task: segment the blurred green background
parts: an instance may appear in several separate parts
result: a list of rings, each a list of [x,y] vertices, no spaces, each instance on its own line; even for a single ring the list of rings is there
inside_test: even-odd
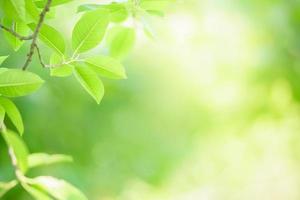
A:
[[[29,175],[46,174],[64,178],[80,188],[91,200],[267,200],[296,200],[300,199],[300,53],[300,0],[185,0],[171,4],[164,18],[151,18],[151,24],[156,33],[155,40],[148,39],[140,30],[135,48],[124,62],[128,76],[127,80],[115,81],[105,80],[106,93],[101,105],[96,105],[73,78],[62,79],[49,77],[48,72],[40,67],[37,63],[31,65],[30,70],[37,72],[48,81],[41,90],[27,98],[14,99],[21,111],[25,122],[25,139],[31,152],[63,153],[73,155],[75,162],[70,164],[61,164],[31,171]],[[69,36],[75,20],[76,5],[83,1],[79,1],[58,9],[57,20],[52,22]],[[0,178],[6,180],[13,176],[4,144],[1,139]],[[25,45],[4,63],[9,67],[21,67],[29,45]],[[22,190],[17,188],[7,194],[5,199],[10,200],[15,199],[26,200],[31,198]],[[0,55],[6,55],[13,52],[1,38]]]

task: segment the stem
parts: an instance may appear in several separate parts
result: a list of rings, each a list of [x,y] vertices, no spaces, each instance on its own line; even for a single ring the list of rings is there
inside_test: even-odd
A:
[[[23,36],[19,34],[13,30],[1,24],[0,23],[0,28],[1,28],[14,36],[20,40],[31,40],[33,39],[33,35],[25,36]]]
[[[32,42],[30,46],[30,50],[28,54],[27,55],[27,59],[22,69],[25,70],[26,70],[28,66],[32,60],[32,57],[34,53],[34,49],[36,48],[36,42],[41,28],[45,18],[46,14],[50,9],[50,7],[52,0],[47,0],[47,2],[45,6],[40,14],[40,17],[37,25],[34,32],[33,33],[32,38]]]
[[[36,45],[35,46],[35,47],[37,51],[39,60],[41,65],[45,68],[46,66],[43,61],[40,51],[39,47]]]

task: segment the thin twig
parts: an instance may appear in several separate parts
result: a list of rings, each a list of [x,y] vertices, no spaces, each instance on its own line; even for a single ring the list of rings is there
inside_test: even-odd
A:
[[[20,40],[31,40],[33,39],[33,35],[25,36],[21,35],[13,30],[1,24],[0,23],[0,28],[1,28],[14,36]]]
[[[39,47],[37,47],[39,46],[35,44],[35,48],[36,48],[39,60],[41,65],[45,68],[46,66],[43,61],[40,51]]]
[[[32,59],[33,53],[34,55],[34,50],[36,46],[36,44],[37,38],[43,23],[47,12],[50,10],[50,7],[52,0],[47,0],[47,2],[45,6],[40,14],[40,17],[37,25],[33,34],[32,42],[30,46],[30,50],[28,54],[27,55],[27,59],[22,69],[25,70],[26,70]]]

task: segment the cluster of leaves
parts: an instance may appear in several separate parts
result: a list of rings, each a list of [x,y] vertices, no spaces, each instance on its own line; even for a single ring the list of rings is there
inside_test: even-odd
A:
[[[72,33],[71,45],[66,45],[65,39],[57,29],[47,24],[47,20],[55,17],[55,8],[73,0],[0,0],[0,9],[2,13],[0,25],[3,30],[3,36],[16,52],[26,40],[32,40],[32,47],[36,47],[40,62],[44,67],[49,68],[51,76],[64,77],[74,75],[82,87],[99,103],[104,95],[104,87],[100,77],[115,79],[126,79],[126,73],[121,61],[132,48],[136,37],[136,27],[125,25],[130,20],[142,22],[144,30],[148,35],[152,34],[146,19],[151,15],[163,15],[163,10],[169,0],[131,0],[122,3],[98,4],[86,4],[78,7],[78,12],[81,16],[74,26]],[[28,95],[40,88],[44,82],[37,74],[19,69],[6,68],[2,66],[10,55],[0,56],[0,118],[1,134],[8,146],[10,155],[15,171],[16,178],[10,182],[0,183],[0,197],[19,183],[33,198],[41,200],[56,199],[60,200],[87,199],[80,191],[70,184],[62,180],[47,176],[43,176],[32,178],[25,176],[28,170],[35,167],[66,161],[72,161],[71,157],[64,155],[50,155],[43,153],[29,154],[28,149],[22,139],[24,128],[21,115],[17,107],[10,98]],[[105,55],[90,55],[86,53],[100,45],[104,41],[109,53]],[[51,49],[52,53],[49,63],[45,65],[39,47],[40,43]],[[11,120],[12,127],[6,127],[6,120]],[[45,20],[41,19],[43,10],[45,15]],[[70,46],[73,48],[69,50],[65,46]],[[27,60],[31,62],[31,56]],[[49,11],[49,15],[45,14]]]

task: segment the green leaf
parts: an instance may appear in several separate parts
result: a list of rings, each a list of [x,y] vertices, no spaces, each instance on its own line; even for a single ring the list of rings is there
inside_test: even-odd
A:
[[[75,52],[74,54],[79,53],[81,53],[89,50],[95,47],[100,43],[103,38],[109,22],[109,11],[108,11],[104,9],[96,9],[98,10],[91,11],[84,14],[76,24],[73,30],[72,37],[72,45]]]
[[[140,4],[140,7],[148,11],[150,10],[153,11],[161,11],[165,9],[168,5],[169,3],[170,5],[170,1],[166,0],[142,0]]]
[[[33,197],[37,200],[54,200],[49,194],[44,191],[42,191],[39,187],[28,185],[30,184],[24,183],[22,182],[21,184],[24,189]]]
[[[0,182],[0,198],[4,195],[10,190],[17,185],[18,182],[15,180],[13,180],[9,182]]]
[[[31,179],[31,180],[29,184],[36,187],[55,198],[57,200],[87,200],[87,199],[79,190],[69,183],[63,180],[48,176],[42,176]]]
[[[27,95],[33,92],[39,88],[42,84],[44,81],[37,75],[33,73],[21,70],[15,69],[8,69],[2,73],[0,73],[0,94],[10,97],[14,97]]]
[[[51,68],[50,71],[50,75],[56,77],[67,77],[71,75],[72,75],[73,70],[73,66],[71,65],[66,64],[64,65],[63,65]]]
[[[32,168],[40,166],[54,164],[64,162],[72,162],[73,160],[71,156],[61,154],[57,154],[51,155],[44,153],[33,153],[35,154],[30,154],[28,158],[28,164],[29,168]]]
[[[10,1],[11,4],[15,10],[17,14],[20,19],[25,19],[25,12],[26,14],[25,5],[25,1],[23,0],[4,0],[6,1]]]
[[[115,3],[113,3],[107,6],[107,7],[110,11],[110,20],[113,22],[121,22],[127,19],[128,17],[128,12],[126,8],[125,4]]]
[[[22,118],[20,113],[18,109],[14,103],[10,100],[6,98],[0,97],[0,104],[4,109],[6,113],[6,114],[10,119],[12,123],[16,128],[18,132],[22,135],[24,131],[24,127]]]
[[[84,4],[80,5],[77,9],[77,13],[88,11],[99,9],[101,7],[103,8],[107,5],[97,4]]]
[[[57,6],[68,3],[74,0],[52,0],[51,7]],[[43,8],[46,3],[46,0],[36,0],[36,4],[39,8]]]
[[[20,170],[24,173],[27,171],[28,167],[28,163],[27,159],[28,155],[28,150],[25,144],[21,138],[14,132],[10,130],[5,130],[7,131],[3,131],[2,134],[6,142],[9,147],[10,153],[11,151],[11,156],[13,156],[13,162],[16,162],[16,164]]]
[[[93,70],[101,75],[109,78],[122,79],[126,78],[126,73],[124,68],[122,64],[117,60],[111,57],[100,55],[102,56],[98,56],[87,58],[85,61]]]
[[[83,87],[96,101],[99,104],[104,94],[104,87],[102,82],[94,71],[87,66],[78,64],[75,67],[74,73],[76,78],[78,81]]]
[[[0,56],[0,66],[6,59],[7,58],[10,56]]]
[[[11,20],[7,18],[4,18],[2,21],[4,25],[10,28],[21,35],[27,35],[29,31],[29,29],[26,24],[20,21],[18,22],[14,22]],[[16,51],[21,47],[24,42],[25,41],[21,41],[17,38],[11,34],[5,31],[3,35],[4,35],[5,38],[14,50]]]
[[[33,22],[37,22],[39,18],[39,14],[40,14],[38,9],[34,3],[33,0],[25,0],[25,4],[27,16],[28,14]]]
[[[110,12],[110,21],[115,22],[121,22],[127,19],[128,17],[128,12],[125,4],[118,3],[114,3],[114,2],[112,3],[107,5],[95,4],[84,4],[79,6],[77,10],[77,12],[82,12],[94,10],[101,8],[104,8],[109,10]]]
[[[134,46],[135,38],[135,30],[132,28],[125,27],[119,26],[115,26],[110,30],[108,34],[107,41],[108,46],[110,55],[116,58],[121,59],[129,53],[133,47]]]
[[[0,128],[3,128],[4,122],[5,112],[5,108],[4,110],[3,106],[0,105]]]
[[[51,76],[62,77],[66,77],[72,75],[73,70],[73,66],[68,64],[61,64],[64,62],[63,58],[59,55],[54,53],[51,57],[50,59],[50,63],[51,67],[50,70],[50,74]]]
[[[43,24],[40,31],[39,36],[39,37],[45,44],[51,48],[57,53],[61,55],[64,55],[65,49],[65,43],[64,39],[58,31],[52,27],[46,24]],[[36,25],[34,24],[29,24],[28,26],[33,30],[35,30]]]

